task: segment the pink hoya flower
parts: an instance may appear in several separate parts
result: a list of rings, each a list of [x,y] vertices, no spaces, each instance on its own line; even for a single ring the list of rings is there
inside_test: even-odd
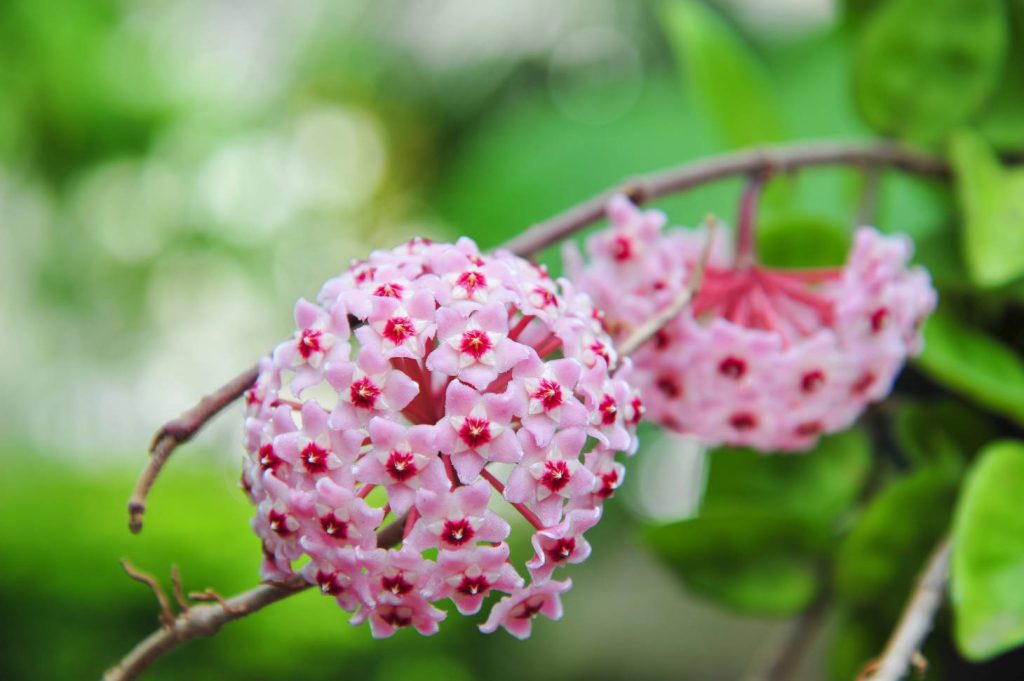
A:
[[[694,434],[711,444],[750,445],[763,451],[808,449],[825,433],[847,429],[869,403],[885,397],[907,358],[921,351],[920,326],[936,305],[936,294],[924,269],[907,267],[913,246],[906,237],[885,236],[865,226],[857,230],[845,267],[814,270],[772,270],[755,262],[752,233],[740,235],[740,253],[734,253],[726,239],[714,239],[701,285],[692,303],[634,355],[634,382],[640,386],[648,418],[679,431]],[[609,228],[590,237],[586,246],[588,263],[571,243],[564,249],[568,274],[576,286],[592,296],[612,337],[621,338],[675,300],[690,283],[708,235],[704,230],[662,230],[666,219],[660,211],[641,211],[621,195],[608,203]],[[592,405],[601,391],[595,386],[588,389]],[[612,447],[620,442],[604,431]]]
[[[264,544],[263,578],[283,580],[296,572],[381,637],[406,626],[431,635],[447,614],[442,602],[450,600],[461,614],[476,614],[495,593],[504,593],[482,630],[504,627],[520,638],[529,632],[531,618],[539,612],[555,619],[562,613],[559,597],[571,583],[551,579],[562,566],[584,560],[591,550],[583,534],[600,519],[602,503],[620,486],[625,469],[615,456],[636,451],[635,426],[643,409],[587,296],[533,264],[506,253],[483,255],[465,238],[453,246],[416,240],[390,251],[378,251],[325,284],[316,303],[301,301],[296,306],[297,333],[260,362],[259,378],[247,394],[243,486],[258,509],[252,525]],[[517,569],[510,559],[508,537],[528,527],[535,555]],[[386,527],[398,546],[378,547],[378,536]]]

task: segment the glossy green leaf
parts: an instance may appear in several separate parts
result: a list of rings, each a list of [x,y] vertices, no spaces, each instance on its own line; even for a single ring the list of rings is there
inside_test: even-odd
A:
[[[993,93],[999,78],[1007,43],[1003,0],[890,0],[867,19],[860,37],[855,74],[855,87],[859,105],[868,122],[882,132],[923,141],[934,140],[972,116]]]
[[[653,528],[647,532],[647,540],[657,555],[668,564],[690,590],[735,610],[766,615],[786,615],[802,611],[811,603],[818,589],[815,555],[815,533],[812,527],[783,513],[765,509],[759,511],[734,512],[704,515],[695,519]]]
[[[1021,501],[1024,497],[1024,442],[1004,441],[989,446],[977,462],[967,480],[955,514],[951,581],[952,599],[955,610],[955,635],[960,650],[968,659],[983,660],[1024,644],[1024,515],[1021,511]]]
[[[922,466],[933,464],[960,466],[965,457],[971,456],[985,444],[995,437],[996,429],[991,420],[976,410],[958,401],[944,400],[935,402],[912,402],[901,406],[892,418],[893,434],[901,450],[915,465]]]
[[[959,320],[948,312],[941,309],[928,320],[924,330],[925,346],[923,353],[916,361],[923,370],[940,383],[974,400],[1019,422],[1024,424],[1024,360],[1010,348],[995,338]]]
[[[723,18],[704,3],[696,0],[669,0],[662,5],[661,20],[668,40],[678,60],[689,92],[697,97],[709,120],[714,122],[729,145],[737,147],[784,139],[784,128],[781,110],[764,66]]]
[[[789,214],[765,220],[758,225],[757,244],[760,261],[766,265],[780,268],[825,267],[843,265],[850,248],[851,238],[850,231],[837,221],[825,216],[809,214]]]
[[[963,241],[964,256],[970,277],[978,286],[1000,286],[1024,275],[1024,171],[1013,171],[1002,168],[996,156],[980,137],[974,133],[963,131],[954,137],[951,146],[951,159],[957,178],[957,195],[963,215]]]
[[[1011,18],[1011,43],[1003,71],[1002,78],[992,99],[980,114],[976,122],[977,127],[994,147],[1003,151],[1024,151],[1024,0],[1011,0],[1008,7]]]
[[[938,539],[948,528],[958,480],[955,470],[935,465],[893,482],[875,497],[840,547],[837,557],[834,585],[837,596],[845,606],[854,610],[874,612],[884,608],[883,616],[895,616],[912,586],[920,567]]]
[[[871,466],[870,443],[862,431],[855,429],[824,438],[811,452],[767,456],[748,449],[720,448],[709,457],[710,470],[701,514],[713,514],[739,508],[754,510],[765,508],[784,510],[826,528],[853,504],[861,490]]]

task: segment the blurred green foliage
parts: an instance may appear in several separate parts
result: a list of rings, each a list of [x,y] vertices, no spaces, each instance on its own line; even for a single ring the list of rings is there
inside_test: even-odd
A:
[[[0,364],[0,377],[15,388],[0,406],[0,515],[8,520],[0,547],[0,609],[9,623],[0,642],[0,678],[91,678],[156,625],[154,598],[121,573],[119,555],[162,577],[177,562],[188,587],[233,592],[252,586],[260,551],[247,526],[252,512],[214,456],[184,451],[155,489],[144,535],[127,534],[123,506],[146,440],[134,406],[156,421],[145,395],[132,393],[135,377],[155,372],[147,385],[199,394],[230,364],[244,362],[273,343],[297,294],[307,295],[351,257],[419,231],[434,236],[469,235],[488,248],[628,176],[755,143],[883,134],[949,154],[956,185],[882,173],[871,218],[885,231],[907,232],[941,292],[941,311],[926,325],[926,351],[897,385],[895,396],[856,430],[824,440],[816,453],[767,457],[741,450],[714,451],[698,517],[646,527],[616,500],[593,535],[594,556],[581,570],[570,611],[622,591],[616,613],[595,605],[574,627],[620,632],[623,644],[601,646],[543,621],[529,644],[478,635],[468,618],[451,617],[436,639],[406,633],[375,643],[326,599],[305,593],[166,658],[151,679],[512,678],[662,678],[704,652],[701,620],[684,631],[657,627],[648,646],[666,659],[654,661],[627,633],[666,613],[634,609],[633,602],[674,601],[625,575],[615,582],[586,584],[586,574],[617,575],[614,548],[636,560],[632,531],[690,594],[759,617],[791,615],[824,598],[839,624],[830,639],[831,677],[845,680],[878,653],[925,557],[955,514],[954,627],[962,652],[980,661],[1022,643],[1024,614],[1018,588],[1024,557],[1014,505],[1020,497],[1020,445],[987,442],[1024,436],[1023,185],[1001,155],[1024,150],[1024,1],[1011,0],[845,0],[841,22],[786,36],[775,35],[736,3],[667,0],[657,3],[608,2],[609,13],[572,15],[548,44],[549,7],[519,34],[510,16],[490,29],[460,21],[458,3],[441,3],[424,28],[420,3],[298,3],[282,15],[258,2],[251,9],[172,0],[137,9],[111,2],[9,0],[0,9],[0,322],[34,340]],[[771,181],[759,238],[761,257],[775,266],[822,266],[842,261],[857,216],[875,201],[862,168],[817,170]],[[733,220],[741,179],[659,201],[674,223],[697,224],[708,212]],[[562,50],[593,24],[617,37],[579,62]],[[735,669],[742,644],[732,644],[699,669]],[[953,656],[944,621],[927,652]],[[115,453],[81,435],[114,435]],[[210,326],[187,326],[204,309]],[[556,248],[541,258],[559,271]]]

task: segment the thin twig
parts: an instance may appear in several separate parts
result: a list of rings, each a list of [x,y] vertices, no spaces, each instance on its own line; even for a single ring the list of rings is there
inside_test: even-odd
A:
[[[192,639],[213,636],[224,624],[244,617],[285,598],[303,591],[311,586],[304,578],[296,576],[280,583],[266,583],[225,600],[210,589],[205,592],[218,603],[187,608],[176,617],[171,614],[170,621],[138,644],[120,662],[105,673],[103,681],[130,681],[137,678],[160,657]],[[401,516],[378,532],[378,548],[389,548],[401,542],[405,519]],[[150,585],[159,600],[163,612],[170,613],[170,604],[154,578],[132,568],[127,561],[122,561],[130,577]],[[206,599],[205,595],[196,600]]]
[[[875,224],[878,206],[879,194],[881,187],[881,172],[879,166],[872,164],[868,164],[862,170],[862,186],[855,217],[855,227]]]
[[[186,598],[185,598],[180,571],[177,565],[172,565],[171,570],[172,591],[181,611],[187,611],[191,606]]]
[[[639,203],[729,177],[753,172],[790,171],[809,166],[872,164],[897,168],[910,173],[941,177],[949,176],[949,167],[943,160],[890,144],[811,143],[757,149],[698,161],[636,178],[620,188],[602,193],[542,223],[537,224],[502,247],[523,257],[532,255],[603,217],[606,203],[614,193],[621,192]],[[193,607],[181,613],[169,628],[154,632],[105,675],[106,681],[127,681],[135,678],[159,657],[193,638],[213,635],[225,624],[308,588],[308,583],[296,578],[281,584],[265,584],[233,597],[222,603]],[[193,408],[160,429],[151,445],[151,459],[141,474],[129,501],[130,527],[134,533],[141,529],[146,497],[162,467],[177,446],[194,436],[203,425],[246,391],[258,378],[258,369],[252,367],[202,400]],[[620,349],[625,355],[636,349],[685,306],[694,293],[694,288],[659,315],[659,320],[643,325]],[[402,540],[403,518],[380,531],[377,545],[390,547]],[[162,609],[168,599],[156,588],[161,602]],[[700,281],[698,272],[693,281]]]
[[[933,552],[917,583],[916,588],[886,646],[880,658],[870,664],[870,668],[860,675],[860,681],[898,681],[906,675],[912,665],[920,666],[920,648],[932,627],[934,618],[943,600],[947,579],[951,548],[950,538],[944,537]]]
[[[828,612],[828,598],[823,594],[806,610],[793,621],[782,643],[768,664],[762,669],[756,671],[748,676],[746,681],[791,681],[795,679],[809,646],[814,642],[815,635],[819,630]]]
[[[638,203],[737,175],[762,172],[790,172],[804,167],[828,165],[887,166],[920,175],[943,177],[950,174],[949,166],[940,158],[917,152],[892,144],[818,142],[767,147],[704,159],[638,177],[625,183],[622,187],[609,190],[530,228],[501,247],[526,258],[565,238],[603,217],[607,202],[614,193],[624,193]],[[151,447],[151,459],[140,476],[129,502],[130,529],[137,534],[141,529],[146,497],[162,467],[176,447],[190,438],[212,417],[245,392],[256,381],[257,369],[253,367],[217,390],[179,418],[166,424],[157,434]]]
[[[718,180],[759,171],[790,172],[810,166],[847,165],[860,166],[871,165],[892,167],[908,173],[947,178],[951,174],[948,164],[938,157],[918,152],[890,143],[812,142],[765,147],[708,158],[635,178],[618,187],[599,194],[543,222],[534,225],[501,247],[523,256],[532,255],[565,238],[603,217],[607,202],[615,193],[624,193],[637,204]]]
[[[258,368],[253,366],[237,376],[211,394],[202,398],[199,403],[176,419],[165,424],[157,433],[153,440],[150,448],[151,456],[148,463],[140,475],[128,503],[129,525],[132,532],[137,533],[141,530],[146,498],[152,486],[166,461],[177,446],[193,437],[198,430],[214,416],[242,395],[254,384],[258,376]]]
[[[705,268],[716,232],[718,221],[714,216],[708,215],[705,220],[707,236],[700,256],[697,261],[689,283],[668,306],[659,311],[641,325],[635,328],[617,348],[618,353],[622,356],[631,355],[659,332],[662,328],[683,311],[696,294],[702,283]]]
[[[172,626],[175,620],[175,616],[171,607],[170,602],[156,578],[150,574],[139,570],[126,559],[121,559],[121,565],[129,577],[148,586],[157,600],[160,606],[160,612],[158,618],[162,625],[165,629]]]

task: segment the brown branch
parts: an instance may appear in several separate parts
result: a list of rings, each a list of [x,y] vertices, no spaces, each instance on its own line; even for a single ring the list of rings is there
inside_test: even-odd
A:
[[[641,203],[725,178],[757,172],[791,172],[805,167],[837,165],[892,167],[908,173],[939,177],[948,177],[951,169],[943,159],[889,143],[812,142],[759,148],[700,160],[635,178],[618,187],[604,192],[543,222],[534,225],[501,247],[523,256],[532,255],[566,238],[603,217],[607,202],[615,193],[623,193],[636,203]]]
[[[160,606],[160,612],[158,618],[162,626],[166,628],[172,626],[175,620],[175,616],[171,607],[169,600],[155,577],[136,568],[126,559],[122,559],[121,564],[128,576],[132,579],[148,586],[157,600]]]
[[[146,498],[161,469],[177,446],[193,437],[200,428],[214,416],[239,397],[256,382],[259,368],[253,366],[237,376],[211,394],[202,398],[200,402],[177,418],[165,424],[157,433],[153,440],[150,448],[151,456],[149,462],[140,475],[128,503],[129,525],[132,532],[137,533],[141,530]]]
[[[187,607],[175,618],[170,611],[170,605],[155,579],[132,568],[127,561],[121,561],[131,577],[151,586],[161,605],[161,621],[170,614],[170,621],[138,644],[117,664],[105,673],[103,681],[130,681],[137,678],[156,660],[192,639],[213,636],[226,623],[239,619],[295,594],[302,592],[312,586],[298,575],[280,583],[266,583],[224,600],[211,589],[189,595],[195,600],[216,600],[216,604]],[[402,539],[405,517],[399,517],[378,532],[378,548],[389,548],[398,544]]]
[[[747,681],[790,681],[797,678],[797,674],[808,650],[825,619],[828,612],[828,599],[823,593],[812,605],[794,620],[782,643],[770,661],[763,669],[756,671],[747,677]]]
[[[933,552],[917,583],[915,590],[889,640],[881,657],[869,664],[868,668],[857,678],[861,681],[898,681],[904,677],[912,666],[922,666],[919,650],[932,627],[934,618],[943,600],[948,573],[951,545],[948,537],[944,537]]]
[[[607,191],[534,226],[501,247],[526,258],[576,232],[603,217],[607,200],[620,191],[639,203],[729,177],[751,173],[790,172],[804,167],[828,165],[888,166],[911,173],[941,177],[949,175],[949,167],[942,159],[906,149],[890,143],[851,143],[819,142],[766,147],[700,160],[635,178],[618,188]],[[180,417],[166,424],[157,434],[151,446],[151,459],[140,476],[129,502],[130,529],[137,534],[141,529],[146,497],[162,467],[176,447],[189,439],[216,414],[244,393],[257,380],[257,368],[253,367],[223,386]]]
[[[502,247],[521,256],[529,256],[567,237],[603,217],[606,203],[615,192],[623,192],[637,204],[728,177],[756,172],[790,172],[804,167],[828,165],[867,165],[889,166],[911,173],[940,177],[949,175],[949,167],[941,159],[890,144],[812,143],[763,148],[702,160],[636,178],[620,188],[602,193],[544,222],[535,225]],[[247,615],[309,587],[305,581],[295,578],[280,584],[265,584],[216,604],[197,606],[183,611],[167,628],[155,632],[135,647],[118,665],[107,672],[105,681],[126,681],[135,678],[159,657],[191,639],[213,635],[226,623]],[[252,367],[200,401],[197,405],[160,429],[151,446],[151,459],[141,474],[129,501],[130,528],[134,533],[141,530],[146,498],[161,469],[177,446],[193,437],[206,422],[243,394],[258,378],[258,368]],[[652,323],[644,325],[641,330],[646,335],[628,339],[624,349],[630,351],[638,347],[686,305],[694,291],[690,290]],[[390,547],[401,540],[403,520],[399,520],[380,531],[377,545]],[[157,586],[154,590],[163,607],[169,608],[166,597]]]

